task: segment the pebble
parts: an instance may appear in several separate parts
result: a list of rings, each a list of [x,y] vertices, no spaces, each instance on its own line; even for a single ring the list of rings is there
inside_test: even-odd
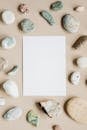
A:
[[[78,30],[80,25],[79,19],[78,21],[76,18],[69,14],[67,14],[63,16],[62,20],[62,24],[65,30],[71,33],[75,33],[79,31]]]
[[[6,60],[2,57],[0,57],[0,71],[4,71],[8,66],[8,61]]]
[[[60,126],[58,125],[54,125],[53,128],[53,130],[62,130]]]
[[[18,89],[18,87],[15,82],[11,80],[8,80],[3,83],[3,88],[8,95],[13,97],[16,98],[19,96]]]
[[[23,3],[19,5],[18,8],[19,11],[24,14],[28,14],[29,12],[28,5]]]
[[[2,17],[2,21],[6,24],[13,24],[15,20],[15,16],[13,12],[10,10],[5,10],[2,12],[2,16],[0,17]]]
[[[87,35],[83,35],[79,37],[73,45],[72,47],[75,49],[77,49],[82,46],[86,45],[87,47]]]
[[[23,112],[21,108],[19,107],[16,107],[12,108],[6,112],[3,116],[4,119],[10,121],[15,120],[21,117],[21,116]]]
[[[27,19],[23,19],[20,23],[20,28],[23,32],[27,33],[33,30],[34,30],[35,27],[33,22],[31,20]]]
[[[79,97],[73,97],[69,99],[68,98],[68,102],[67,100],[65,106],[66,108],[65,107],[67,114],[70,116],[68,117],[72,117],[70,118],[73,119],[73,120],[82,124],[83,122],[83,124],[87,124],[87,101]]]
[[[87,68],[87,57],[81,57],[77,58],[76,64],[77,62],[78,67],[83,68]]]
[[[73,85],[79,85],[80,79],[80,72],[76,71],[77,72],[73,72],[70,76],[70,80]]]
[[[37,114],[35,114],[32,110],[28,112],[26,117],[28,122],[34,126],[37,127],[39,124],[39,118]]]
[[[0,97],[0,106],[4,106],[5,104],[5,99]]]
[[[55,117],[59,116],[62,111],[62,109],[60,103],[57,102],[53,100],[50,100],[46,101],[42,101],[39,103],[43,111],[44,110],[48,116],[52,118],[52,117],[56,116]]]
[[[78,6],[73,9],[78,12],[83,12],[85,9],[85,7],[83,6]]]
[[[1,47],[4,49],[8,49],[6,50],[13,48],[16,44],[16,39],[13,37],[5,37],[5,38],[1,40]]]
[[[15,76],[18,71],[18,66],[16,65],[14,66],[13,67],[7,74],[10,76]]]
[[[53,17],[48,11],[44,10],[40,12],[40,14],[50,25],[54,25],[55,23],[55,21]]]
[[[50,7],[53,11],[57,11],[62,9],[63,8],[63,4],[62,1],[57,1],[53,3],[52,3]]]

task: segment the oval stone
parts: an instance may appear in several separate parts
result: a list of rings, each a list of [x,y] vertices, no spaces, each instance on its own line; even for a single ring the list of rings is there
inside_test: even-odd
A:
[[[62,1],[57,1],[53,3],[52,3],[50,7],[53,11],[57,11],[62,9],[63,8],[63,4]]]
[[[77,62],[76,60],[78,67],[83,68],[87,68],[87,57],[81,57],[77,58]]]
[[[1,47],[4,49],[9,49],[13,48],[16,44],[16,39],[13,37],[5,37],[5,38],[1,40]]]
[[[63,16],[62,20],[62,24],[65,30],[71,33],[76,33],[78,31],[80,24],[79,20],[78,20],[71,15],[69,14],[67,14]]]

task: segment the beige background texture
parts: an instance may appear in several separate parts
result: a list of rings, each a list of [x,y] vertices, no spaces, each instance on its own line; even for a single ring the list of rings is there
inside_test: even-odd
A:
[[[19,72],[18,72],[16,77],[8,77],[5,73],[1,72],[0,73],[0,84],[7,79],[12,79],[18,83],[20,94],[21,95],[18,99],[14,99],[6,95],[2,90],[1,88],[0,93],[0,97],[5,97],[6,99],[6,104],[4,107],[0,107],[0,130],[44,130],[44,129],[48,130],[52,130],[52,126],[56,124],[59,124],[62,128],[64,130],[87,130],[87,125],[85,125],[77,123],[68,117],[66,113],[65,114],[64,109],[63,109],[63,113],[57,118],[53,118],[51,119],[40,110],[38,108],[35,103],[45,99],[55,99],[55,100],[60,102],[63,108],[64,104],[65,101],[69,98],[74,96],[78,96],[87,100],[87,86],[86,82],[87,78],[87,69],[82,70],[73,64],[73,60],[78,57],[81,56],[87,56],[87,46],[79,48],[78,50],[74,50],[72,49],[72,45],[76,40],[79,36],[86,34],[87,36],[87,9],[83,12],[79,13],[73,11],[73,7],[80,5],[82,5],[86,7],[87,8],[87,0],[62,0],[64,5],[64,8],[60,11],[55,12],[49,9],[50,4],[56,0],[5,0],[0,0],[0,11],[1,13],[3,9],[8,9],[13,10],[16,16],[16,20],[14,24],[10,25],[4,25],[0,20],[0,39],[5,36],[15,36],[17,40],[17,44],[16,47],[9,51],[7,51],[0,49],[0,56],[5,58],[9,61],[9,65],[8,70],[14,65],[18,64],[19,66]],[[35,24],[36,28],[35,31],[29,33],[28,35],[62,35],[66,36],[66,66],[67,72],[66,70],[67,82],[67,86],[66,84],[67,92],[67,96],[65,97],[22,97],[22,38],[24,34],[18,29],[18,24],[22,19],[27,17],[31,19]],[[72,34],[67,32],[62,28],[61,24],[61,20],[62,16],[67,13],[69,13],[78,18],[80,22],[80,28],[78,32],[79,33]],[[10,108],[16,106],[20,106],[23,110],[24,111],[22,116],[20,119],[13,121],[5,121],[2,117],[3,113]],[[40,116],[40,123],[39,127],[36,128],[27,123],[26,118],[26,113],[32,109]],[[56,25],[52,27],[41,17],[40,16],[38,12],[44,9],[50,11],[50,12],[54,17],[56,21]],[[79,86],[73,86],[68,80],[68,76],[71,72],[77,70],[81,72],[81,81]],[[24,14],[20,14],[17,10],[18,5],[23,2],[29,5],[29,15],[25,16]]]

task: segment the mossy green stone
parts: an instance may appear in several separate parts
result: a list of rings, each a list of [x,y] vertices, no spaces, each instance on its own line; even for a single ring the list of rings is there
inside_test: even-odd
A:
[[[28,112],[27,115],[27,121],[34,126],[36,126],[36,128],[39,124],[39,118],[37,114],[35,114],[32,110]]]
[[[55,21],[53,17],[48,11],[44,10],[40,12],[40,14],[50,25],[54,25],[55,23]]]
[[[62,1],[55,1],[57,2],[52,3],[50,7],[52,10],[57,11],[62,9],[63,8],[63,4]]]
[[[31,20],[27,19],[23,19],[20,23],[20,27],[23,32],[27,33],[31,31],[35,28],[34,24]]]

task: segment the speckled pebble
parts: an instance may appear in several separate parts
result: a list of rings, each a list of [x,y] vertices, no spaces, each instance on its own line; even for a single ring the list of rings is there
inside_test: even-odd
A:
[[[24,32],[27,33],[32,31],[33,29],[34,31],[35,25],[34,24],[31,20],[27,19],[23,19],[19,24],[20,29]]]
[[[73,85],[79,85],[80,81],[80,72],[76,71],[74,72],[70,75],[70,80]]]
[[[80,24],[79,20],[76,19],[76,18],[69,14],[67,14],[63,16],[62,21],[63,26],[65,30],[71,33],[75,33],[78,32]]]
[[[29,9],[27,4],[21,3],[18,7],[18,9],[21,13],[26,14],[30,13],[29,12]]]
[[[52,10],[57,11],[62,9],[63,8],[63,4],[62,1],[55,1],[57,2],[52,3],[50,7]]]

